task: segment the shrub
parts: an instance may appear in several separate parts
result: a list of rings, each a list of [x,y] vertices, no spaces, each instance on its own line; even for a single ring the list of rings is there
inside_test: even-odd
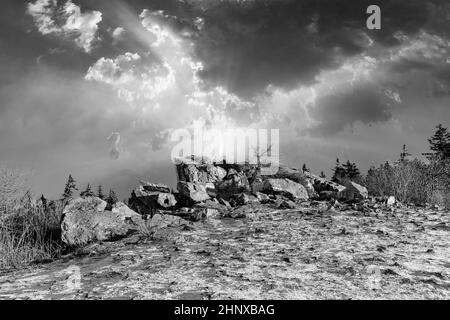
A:
[[[368,188],[369,194],[376,196],[394,196],[399,200],[406,203],[413,203],[419,205],[423,205],[427,203],[437,204],[443,206],[450,207],[449,185],[450,181],[450,161],[434,161],[427,163],[417,159],[398,161],[392,165],[387,163],[376,168],[372,167],[365,178],[365,184]]]

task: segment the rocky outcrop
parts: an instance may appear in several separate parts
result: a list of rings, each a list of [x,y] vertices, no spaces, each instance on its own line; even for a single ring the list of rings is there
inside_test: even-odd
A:
[[[269,193],[282,195],[292,200],[305,200],[309,199],[308,192],[304,186],[291,180],[287,179],[267,179],[264,183],[264,192]]]
[[[166,186],[158,184],[152,184],[145,182],[140,182],[143,184],[137,188],[133,191],[130,199],[129,200],[130,207],[135,211],[142,215],[147,215],[152,216],[159,210],[173,209],[177,205],[177,201],[175,195],[171,193],[165,192],[166,191],[170,192],[170,188]]]
[[[352,181],[349,181],[345,183],[345,187],[344,190],[340,191],[338,194],[338,198],[343,199],[347,201],[361,200],[369,198],[368,197],[368,189]]]
[[[178,214],[181,208],[193,208],[208,201],[214,202],[230,211],[235,207],[253,204],[278,203],[283,200],[298,201],[310,199],[324,199],[329,200],[336,199],[351,200],[363,199],[368,196],[365,188],[354,183],[349,183],[345,186],[329,181],[316,175],[283,165],[281,165],[276,173],[270,176],[262,175],[259,167],[248,164],[239,164],[215,163],[205,158],[192,157],[184,159],[176,159],[176,167],[178,178],[177,193],[173,193],[168,186],[141,181],[141,186],[134,191],[129,202],[132,209],[143,215],[150,216],[169,210],[173,214]],[[284,207],[292,207],[290,202],[285,202]],[[201,216],[196,210],[191,216]]]
[[[283,179],[288,179],[297,183],[301,184],[307,190],[309,197],[314,198],[317,194],[310,179],[302,172],[296,169],[292,168],[282,165],[280,165],[280,166],[277,173],[273,176],[274,178]]]
[[[332,194],[336,195],[340,192],[342,192],[345,188],[345,186],[339,184],[318,176],[308,172],[305,172],[304,174],[307,180],[310,181],[316,193],[329,192]]]
[[[135,232],[143,226],[144,222],[139,214],[130,209],[124,203],[116,203],[113,207],[111,211],[105,211],[107,203],[99,198],[93,197],[74,199],[64,208],[61,227],[62,233],[62,240],[67,244],[71,246],[80,246],[97,241],[108,241],[123,237]]]
[[[105,202],[97,198],[76,199],[65,208],[62,226],[64,241],[70,245],[77,246],[96,241],[107,241],[126,236],[143,228],[157,229],[172,226],[179,226],[188,221],[199,221],[212,218],[235,217],[246,217],[257,214],[266,208],[295,209],[310,199],[319,200],[323,198],[334,201],[337,199],[350,202],[361,201],[357,203],[346,203],[346,205],[358,205],[368,197],[367,188],[350,181],[342,185],[332,182],[309,173],[285,166],[281,166],[276,174],[269,176],[261,175],[260,168],[250,165],[225,164],[225,163],[216,164],[204,159],[192,158],[176,163],[179,180],[176,191],[165,185],[143,181],[133,192],[129,201],[130,209],[122,202],[109,209]]]
[[[217,192],[220,197],[227,200],[233,196],[241,193],[250,192],[250,184],[248,179],[244,172],[238,172],[234,169],[230,169],[227,174],[226,178],[221,182],[217,184]]]
[[[218,166],[213,165],[209,160],[206,159],[190,158],[188,159],[177,159],[176,170],[177,168],[178,181],[207,184],[205,183],[215,183],[223,180],[227,174],[226,170]]]
[[[179,181],[178,184],[178,188],[179,194],[183,197],[189,202],[197,203],[200,202],[210,199],[210,197],[207,191],[206,185],[198,183],[188,182]]]

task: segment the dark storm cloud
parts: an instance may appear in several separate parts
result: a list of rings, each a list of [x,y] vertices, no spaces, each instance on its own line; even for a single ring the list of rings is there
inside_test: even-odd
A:
[[[442,0],[423,1],[419,0],[381,0],[376,3],[382,10],[382,29],[371,31],[366,29],[366,10],[369,5],[374,4],[372,0],[328,0],[324,1],[310,0],[217,1],[213,0],[158,0],[149,2],[144,0],[110,1],[101,0],[95,4],[90,1],[81,0],[73,2],[81,5],[88,10],[99,10],[103,12],[104,20],[100,27],[99,34],[108,41],[104,44],[110,53],[115,49],[107,44],[112,42],[110,33],[105,32],[105,28],[114,29],[114,23],[123,12],[138,14],[147,9],[155,13],[153,18],[170,26],[176,33],[193,41],[196,56],[205,66],[200,76],[211,86],[222,86],[234,93],[246,98],[252,98],[266,89],[269,84],[288,90],[301,85],[309,85],[316,82],[317,75],[324,70],[337,69],[348,58],[364,52],[368,49],[369,37],[377,44],[386,47],[400,45],[400,40],[395,35],[399,32],[408,36],[413,36],[421,30],[429,31],[441,36],[448,36],[450,9],[448,1]],[[137,45],[129,37],[127,40],[129,45]]]
[[[317,99],[315,105],[309,108],[309,116],[320,123],[307,130],[302,131],[315,136],[330,136],[338,133],[343,130],[346,126],[351,125],[359,121],[365,124],[371,124],[386,121],[391,118],[391,111],[382,94],[370,85],[356,87],[348,92],[324,96]]]
[[[320,1],[305,0],[301,1],[267,1],[241,2],[231,1],[213,2],[208,5],[200,1],[206,7],[201,16],[204,20],[204,25],[196,40],[196,52],[206,67],[202,76],[214,84],[223,85],[228,89],[242,96],[248,97],[264,89],[270,84],[287,89],[295,88],[299,83],[308,85],[316,81],[316,77],[320,71],[337,68],[347,58],[366,51],[368,39],[364,37],[364,32],[377,43],[383,46],[399,45],[399,41],[394,35],[399,31],[407,35],[413,35],[423,28],[431,25],[439,31],[439,23],[432,20],[438,16],[432,13],[430,7],[434,8],[433,3],[442,4],[442,1],[429,2],[421,1],[404,1],[384,0],[377,3],[382,9],[383,26],[381,31],[370,31],[366,29],[366,9],[373,1]]]
[[[296,87],[300,84],[307,85],[316,82],[316,76],[323,70],[336,69],[348,58],[367,51],[369,40],[367,34],[376,44],[386,47],[399,45],[400,41],[395,35],[399,32],[409,36],[415,35],[420,30],[427,30],[441,36],[448,36],[448,28],[450,7],[447,0],[381,0],[376,3],[382,10],[382,29],[371,31],[366,29],[366,10],[369,5],[374,4],[372,0],[328,0],[324,1],[310,0],[217,1],[213,0],[186,0],[182,1],[168,0],[145,1],[141,0],[117,1],[100,1],[94,5],[91,1],[81,0],[75,2],[91,10],[97,9],[104,13],[104,26],[113,26],[111,16],[118,16],[117,12],[129,11],[138,14],[145,9],[155,12],[161,11],[160,15],[153,17],[166,23],[177,33],[194,41],[196,57],[204,63],[204,70],[201,75],[211,86],[219,85],[243,97],[251,98],[265,89],[270,84],[288,90]],[[104,30],[99,30],[99,34],[104,34]]]

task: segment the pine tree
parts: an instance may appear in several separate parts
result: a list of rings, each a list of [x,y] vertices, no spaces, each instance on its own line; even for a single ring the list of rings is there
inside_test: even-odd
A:
[[[326,176],[323,171],[321,171],[320,176],[321,178],[326,179]]]
[[[111,189],[110,188],[109,194],[106,200],[106,202],[109,204],[107,205],[111,207],[118,202],[118,198],[115,192]]]
[[[103,189],[101,185],[99,185],[97,189],[97,197],[103,200],[105,200],[105,194],[103,193]]]
[[[339,159],[337,159],[336,162],[334,169],[333,167],[333,172],[332,181],[338,183],[343,179],[345,178],[345,170],[342,166]]]
[[[430,146],[430,150],[435,153],[428,156],[430,160],[435,159],[442,160],[450,157],[450,134],[448,131],[448,129],[443,127],[441,123],[435,128],[437,129],[433,136],[428,139]]]
[[[85,190],[86,191],[81,192],[80,196],[83,198],[89,197],[93,197],[94,195],[94,193],[92,192],[90,184],[88,184]]]
[[[75,190],[79,190],[78,189],[76,186],[76,182],[73,178],[72,175],[69,175],[69,177],[67,183],[66,183],[64,191],[62,195],[62,199],[65,203],[73,198],[73,194]]]
[[[412,155],[408,152],[406,145],[404,143],[402,151],[400,155],[400,161],[402,162],[406,160],[407,160],[408,157]]]
[[[360,176],[360,172],[355,163],[353,163],[348,160],[343,166],[344,170],[344,176],[349,179],[352,180],[353,180],[359,177]]]
[[[310,172],[310,170],[311,169],[307,168],[306,164],[303,164],[302,169],[303,172]]]

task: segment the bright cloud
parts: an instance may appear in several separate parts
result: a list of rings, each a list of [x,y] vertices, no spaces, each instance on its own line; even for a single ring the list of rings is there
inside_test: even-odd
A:
[[[171,129],[176,128],[190,127],[194,121],[200,121],[210,128],[221,126],[230,127],[238,125],[245,126],[257,120],[258,112],[256,105],[253,101],[246,101],[228,92],[221,86],[213,87],[208,87],[206,82],[199,77],[199,72],[203,71],[203,65],[192,56],[191,43],[179,36],[168,27],[163,20],[169,18],[163,12],[144,10],[139,16],[142,27],[146,30],[148,37],[140,38],[146,41],[147,50],[133,53],[129,52],[120,55],[112,59],[103,57],[90,67],[84,79],[109,85],[121,99],[131,106],[141,120],[133,124],[135,128],[147,126],[150,121],[144,121],[163,115],[158,122],[161,131],[153,137],[152,150],[162,148],[169,139],[169,133]]]
[[[29,3],[27,9],[27,13],[32,16],[39,31],[44,35],[54,34],[61,37],[73,40],[77,46],[83,49],[88,53],[92,50],[93,44],[97,38],[98,25],[102,20],[102,14],[98,11],[81,12],[81,8],[69,0],[62,6],[58,4],[58,0],[37,0],[33,3]]]
[[[114,29],[112,33],[113,40],[113,44],[116,44],[123,39],[125,33],[125,29],[121,27],[118,27]]]
[[[130,103],[140,99],[153,99],[166,90],[172,87],[175,82],[175,71],[165,62],[159,63],[155,57],[150,55],[144,58],[136,53],[126,53],[113,59],[102,58],[95,63],[87,72],[86,79],[105,83],[111,85],[120,97]]]

